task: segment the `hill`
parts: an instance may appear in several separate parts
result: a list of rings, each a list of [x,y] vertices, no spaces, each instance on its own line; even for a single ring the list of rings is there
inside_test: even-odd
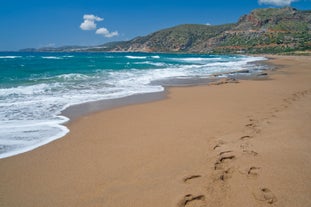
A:
[[[212,26],[208,25],[188,24],[176,26],[158,31],[143,37],[138,37],[129,41],[113,42],[94,47],[70,48],[70,51],[102,51],[155,52],[169,52],[192,53],[284,53],[288,52],[310,50],[311,48],[311,11],[300,11],[290,7],[278,8],[259,9],[253,10],[250,14],[242,16],[237,23]],[[63,48],[60,48],[61,51],[67,51]],[[55,51],[59,51],[59,48],[55,48]]]

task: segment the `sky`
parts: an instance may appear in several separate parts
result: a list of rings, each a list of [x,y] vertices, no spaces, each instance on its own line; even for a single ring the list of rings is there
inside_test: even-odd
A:
[[[108,42],[124,40],[129,40],[138,36],[143,36],[158,30],[182,24],[207,24],[214,25],[237,22],[240,16],[244,15],[257,8],[264,8],[290,6],[302,10],[311,10],[311,0],[69,0],[0,0],[0,51],[12,51],[25,48],[56,47],[71,45],[87,46],[92,45],[99,45]]]

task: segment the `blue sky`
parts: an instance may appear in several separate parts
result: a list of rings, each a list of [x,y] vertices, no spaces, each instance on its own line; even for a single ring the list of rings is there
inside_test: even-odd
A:
[[[53,46],[57,47],[65,45],[96,45],[111,41],[128,40],[138,36],[142,36],[161,29],[185,23],[204,24],[210,24],[214,25],[226,23],[236,22],[241,15],[246,14],[256,8],[277,7],[279,6],[290,5],[298,9],[307,10],[311,10],[311,0],[203,0],[69,0],[0,0],[0,17],[1,21],[0,32],[0,50],[17,50],[23,48]]]

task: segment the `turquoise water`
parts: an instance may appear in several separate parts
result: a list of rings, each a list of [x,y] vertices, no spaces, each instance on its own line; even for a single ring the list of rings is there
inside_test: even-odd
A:
[[[244,70],[256,71],[264,69],[262,65],[255,64],[254,62],[265,58],[258,57],[215,55],[191,55],[169,54],[129,53],[15,53],[0,53],[0,158],[7,157],[31,150],[64,136],[69,130],[62,124],[68,121],[67,117],[61,116],[61,111],[72,105],[93,101],[119,98],[137,94],[158,92],[165,90],[160,81],[169,82],[175,80],[208,78],[216,74],[224,77],[229,73]]]

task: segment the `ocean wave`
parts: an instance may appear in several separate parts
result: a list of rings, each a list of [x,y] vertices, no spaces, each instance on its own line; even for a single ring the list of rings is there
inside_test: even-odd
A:
[[[29,121],[15,122],[10,125],[9,124],[0,122],[1,126],[0,133],[0,159],[8,157],[30,151],[41,146],[49,143],[66,135],[69,131],[67,127],[59,125],[69,120],[64,117],[62,121],[57,123],[53,120],[49,120],[41,121],[43,120],[38,120],[32,125],[27,122]]]
[[[64,59],[62,57],[52,56],[42,56],[43,59]]]
[[[218,61],[223,59],[219,57],[220,58],[213,58],[209,57],[205,58],[199,57],[192,57],[190,58],[170,58],[171,60],[183,62],[189,62],[200,63],[208,61],[208,62],[213,61]]]
[[[180,77],[189,77],[187,78],[196,77],[211,77],[214,75],[224,74],[226,77],[229,73],[243,70],[251,68],[250,71],[258,69],[262,69],[262,66],[248,65],[251,63],[257,61],[265,60],[265,58],[259,57],[238,56],[238,57],[226,59],[227,57],[222,58],[218,61],[203,61],[198,64],[197,63],[181,65],[178,65],[178,70],[183,72],[183,75]]]
[[[109,55],[107,56],[103,56],[106,58],[110,58],[108,59],[112,58],[115,58],[115,56]]]
[[[0,59],[10,59],[21,58],[21,56],[0,56]]]
[[[155,66],[160,67],[166,66],[168,64],[161,62],[155,62],[149,61],[145,61],[143,62],[135,62],[133,63],[139,65],[144,64],[151,65]]]
[[[89,76],[81,74],[76,73],[73,73],[69,74],[65,74],[56,76],[56,78],[61,80],[65,81],[76,80],[74,81],[81,80],[86,80],[90,78]]]
[[[131,59],[145,59],[148,57],[146,56],[125,56],[126,58]]]
[[[14,95],[29,95],[42,94],[47,92],[47,91],[52,87],[48,84],[43,83],[41,84],[26,86],[22,86],[7,88],[0,88],[0,97],[5,98],[3,97],[8,97]]]

